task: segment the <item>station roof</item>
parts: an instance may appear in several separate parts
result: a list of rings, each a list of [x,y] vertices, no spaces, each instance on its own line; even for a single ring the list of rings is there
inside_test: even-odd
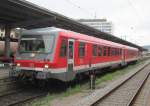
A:
[[[12,28],[21,27],[19,28],[31,29],[35,28],[48,27],[54,26],[56,27],[74,31],[80,33],[89,35],[94,36],[100,38],[118,43],[135,47],[141,50],[146,50],[141,47],[137,45],[127,41],[121,39],[110,34],[105,33],[91,27],[80,23],[72,19],[59,14],[55,12],[49,11],[51,10],[46,9],[34,4],[24,0],[2,0],[0,4],[0,24],[4,25],[8,25],[12,27]]]

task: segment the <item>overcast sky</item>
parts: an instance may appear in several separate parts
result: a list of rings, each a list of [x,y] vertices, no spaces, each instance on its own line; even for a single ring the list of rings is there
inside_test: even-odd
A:
[[[126,35],[126,40],[135,43],[139,45],[150,45],[150,11],[149,13],[150,7],[150,0],[27,0],[29,1],[46,8],[50,10],[61,14],[74,19],[78,19],[82,18],[86,19],[90,18],[91,19],[95,18],[95,17],[99,19],[100,18],[106,18],[107,20],[112,22],[114,26],[114,30],[113,34],[118,37],[122,37],[124,40]]]

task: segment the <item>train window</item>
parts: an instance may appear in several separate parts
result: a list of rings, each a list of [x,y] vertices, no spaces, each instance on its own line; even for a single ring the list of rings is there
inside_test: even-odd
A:
[[[117,49],[118,57],[120,55],[119,52],[119,48]]]
[[[93,45],[93,51],[92,49],[93,53],[93,56],[97,56],[97,45]]]
[[[117,48],[115,48],[115,57],[117,54]]]
[[[111,56],[114,56],[115,52],[114,54],[114,48],[111,48]]]
[[[85,54],[85,43],[81,42],[79,42],[78,55],[79,57],[83,57]]]
[[[112,53],[113,48],[111,48],[110,51],[110,56],[113,56]]]
[[[114,48],[114,57],[116,54],[116,48]]]
[[[110,56],[112,56],[112,48],[110,46]]]
[[[122,49],[120,49],[120,55],[122,55]]]
[[[116,48],[116,56],[118,56],[118,48]]]
[[[119,55],[121,55],[121,49],[119,49]]]
[[[102,56],[103,54],[102,47],[98,47],[98,56]]]
[[[104,53],[103,51],[103,56],[106,56],[106,47],[104,47],[103,49]]]
[[[112,56],[116,55],[115,54],[115,48],[112,48],[111,53]]]
[[[51,53],[53,51],[54,43],[55,36],[53,35],[43,35],[45,36],[41,35],[29,35],[31,36],[26,35],[22,35],[19,43],[19,47],[18,49],[19,53],[33,53],[31,52],[40,53]]]
[[[112,56],[115,56],[115,48],[112,48]]]
[[[60,53],[60,57],[65,57],[67,53],[67,40],[63,39],[61,43]]]
[[[110,56],[110,47],[108,47],[108,56]]]
[[[20,42],[19,49],[19,51],[20,53],[31,52],[43,53],[47,51],[45,51],[45,46],[44,42],[42,38],[41,39],[39,38],[22,38]]]

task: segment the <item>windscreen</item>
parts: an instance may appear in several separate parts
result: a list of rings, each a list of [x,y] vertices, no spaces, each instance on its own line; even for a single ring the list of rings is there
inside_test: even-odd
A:
[[[32,36],[28,35],[23,35],[25,36],[22,36],[20,41],[19,48],[19,53],[28,53],[32,52],[39,53],[49,53],[53,50],[52,49],[54,42],[54,36],[50,36],[44,35],[45,36],[39,35],[30,35]]]

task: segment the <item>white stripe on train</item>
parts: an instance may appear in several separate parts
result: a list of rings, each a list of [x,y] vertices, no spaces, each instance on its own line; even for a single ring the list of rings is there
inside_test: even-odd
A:
[[[62,68],[50,69],[40,68],[36,68],[32,67],[34,68],[30,67],[16,67],[16,69],[29,70],[41,71],[45,72],[58,73],[62,73],[67,71],[67,68]],[[101,68],[113,65],[114,64],[118,64],[122,62],[120,59],[119,61],[107,62],[102,63],[92,64],[91,65],[92,68],[96,67]],[[79,65],[81,66],[76,66],[74,67],[74,71],[80,70],[88,68],[90,68],[89,65]],[[132,58],[134,59],[127,59],[126,62],[137,60],[137,58]]]

